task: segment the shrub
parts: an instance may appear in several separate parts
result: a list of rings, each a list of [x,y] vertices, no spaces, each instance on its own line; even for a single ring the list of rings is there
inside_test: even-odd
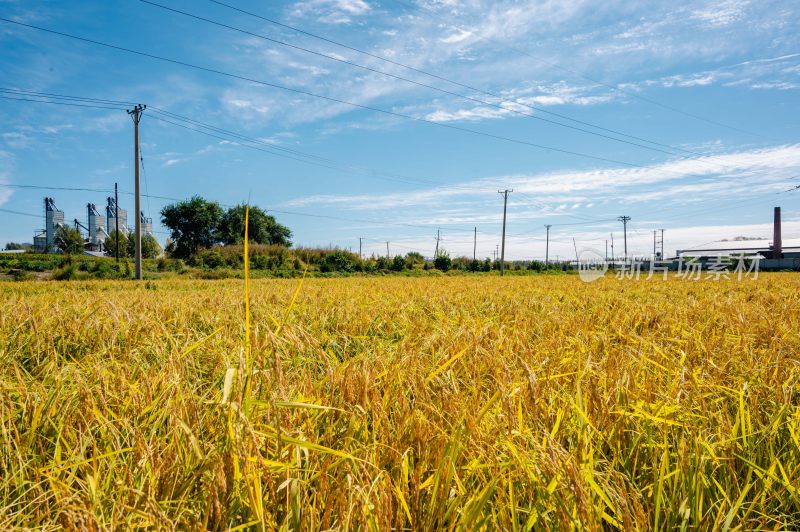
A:
[[[452,265],[452,261],[448,254],[441,252],[434,260],[434,265],[436,269],[445,272],[449,270]]]
[[[341,250],[337,250],[330,253],[325,256],[320,267],[320,272],[352,272],[356,270],[357,266],[357,258],[352,254]]]
[[[56,280],[74,280],[77,276],[77,267],[73,264],[67,264],[62,268],[54,271],[52,278]]]

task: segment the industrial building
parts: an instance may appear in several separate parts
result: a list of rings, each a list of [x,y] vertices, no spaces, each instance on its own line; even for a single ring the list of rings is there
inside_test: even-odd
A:
[[[800,268],[800,239],[791,239],[783,240],[781,229],[781,207],[774,207],[773,239],[740,239],[716,241],[689,249],[677,250],[677,258],[694,258],[703,261],[715,260],[720,257],[733,257],[737,256],[754,257],[761,259],[762,267],[768,269],[774,268],[778,269],[785,268],[795,269]]]
[[[42,253],[54,250],[54,242],[56,230],[60,227],[64,225],[64,212],[57,208],[53,198],[44,197],[45,219],[45,228],[37,232],[34,236],[34,247],[35,251]]]
[[[119,228],[120,233],[127,235],[129,231],[127,225],[127,210],[118,207],[115,198],[111,197],[107,197],[106,216],[107,223],[106,232],[110,234]],[[119,221],[118,226],[116,218],[118,215]]]
[[[119,227],[120,233],[127,235],[131,232],[127,224],[127,210],[118,207],[114,198],[108,196],[104,217],[94,203],[88,203],[86,207],[86,224],[77,218],[73,220],[74,226],[84,238],[84,248],[86,253],[93,254],[103,253],[105,249],[105,240]],[[56,207],[54,199],[47,196],[44,200],[45,220],[45,227],[34,234],[34,251],[41,253],[57,252],[58,250],[55,244],[55,236],[58,229],[65,225],[65,219],[64,212]],[[144,212],[139,212],[143,235],[153,235],[153,227],[152,218],[145,217]]]
[[[678,257],[708,258],[712,259],[718,257],[743,255],[748,256],[759,255],[765,259],[772,259],[774,252],[773,240],[765,239],[725,240],[713,242],[692,248],[678,251]],[[788,239],[782,242],[782,259],[800,259],[800,239]]]

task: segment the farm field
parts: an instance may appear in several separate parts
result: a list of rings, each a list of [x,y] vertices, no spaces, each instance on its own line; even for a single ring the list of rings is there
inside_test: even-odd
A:
[[[142,283],[115,281],[0,283],[0,528],[126,529],[139,527],[181,529],[408,529],[566,530],[573,529],[799,529],[800,512],[800,274],[761,274],[756,281],[619,281],[609,277],[587,285],[574,276],[305,279],[252,281],[248,321],[244,281],[167,280]]]

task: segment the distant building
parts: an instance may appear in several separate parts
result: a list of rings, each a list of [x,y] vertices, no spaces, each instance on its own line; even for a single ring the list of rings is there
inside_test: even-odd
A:
[[[767,259],[772,259],[774,254],[773,241],[768,239],[758,240],[728,240],[712,242],[688,249],[677,250],[678,257],[709,258],[714,258],[722,256],[737,256],[742,254],[746,256],[759,255]],[[789,259],[800,258],[800,239],[785,239],[782,246],[782,258]]]
[[[677,251],[678,257],[709,258],[716,258],[722,256],[733,256],[742,255],[751,256],[758,255],[764,259],[775,260],[784,260],[792,262],[796,259],[800,259],[800,239],[783,240],[781,232],[781,207],[774,207],[773,239],[745,240],[728,240],[712,242],[694,248]]]
[[[154,236],[153,229],[153,225],[152,218],[146,217],[143,212],[140,213],[141,229],[142,235],[149,235]]]
[[[111,197],[107,197],[106,216],[107,223],[106,227],[106,231],[109,235],[117,229],[117,222],[116,217],[118,212],[119,220],[119,229],[120,233],[127,235],[129,231],[127,223],[127,210],[120,208],[118,208],[115,199]]]
[[[55,204],[53,198],[44,197],[45,217],[45,229],[39,231],[34,237],[34,251],[41,253],[55,251],[55,234],[58,228],[64,225],[64,212],[58,209]]]
[[[101,215],[95,204],[89,203],[87,206],[88,230],[88,238],[85,245],[86,251],[101,252],[104,247],[106,238],[109,236],[105,228],[106,222],[106,218]]]

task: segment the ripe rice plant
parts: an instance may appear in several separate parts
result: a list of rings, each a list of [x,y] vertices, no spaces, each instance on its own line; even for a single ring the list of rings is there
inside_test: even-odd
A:
[[[145,285],[116,281],[0,283],[0,427],[0,528],[58,529],[170,528],[175,529],[407,530],[800,529],[800,335],[800,276],[764,273],[757,281],[600,281],[584,285],[575,276],[258,280],[243,287],[242,281],[161,281]]]

